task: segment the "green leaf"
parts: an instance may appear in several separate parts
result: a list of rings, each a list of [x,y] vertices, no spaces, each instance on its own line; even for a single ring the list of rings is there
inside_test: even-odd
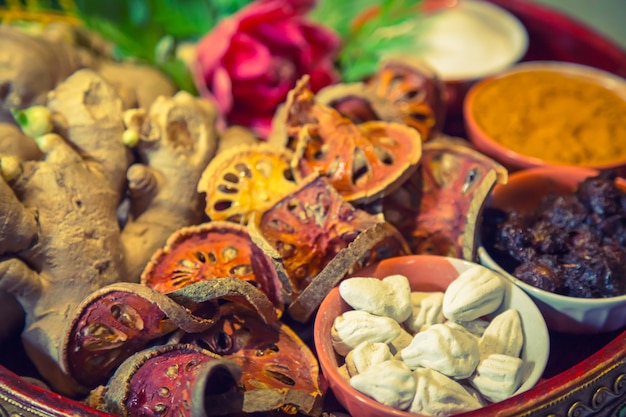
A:
[[[343,45],[340,51],[338,62],[339,69],[344,80],[348,82],[357,81],[373,73],[377,68],[381,59],[386,55],[395,52],[406,52],[414,49],[415,38],[419,35],[420,28],[419,15],[419,0],[346,0],[338,3],[332,0],[322,0],[311,14],[311,18],[337,31],[343,39]],[[363,13],[369,13],[367,19],[363,19]],[[358,18],[360,25],[354,25]]]

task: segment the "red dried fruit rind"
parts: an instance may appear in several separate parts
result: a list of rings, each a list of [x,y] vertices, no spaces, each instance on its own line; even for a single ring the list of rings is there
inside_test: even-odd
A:
[[[423,141],[427,141],[433,138],[440,131],[443,124],[446,109],[445,86],[434,71],[422,62],[401,57],[402,58],[390,58],[383,62],[375,73],[365,81],[366,89],[387,100],[402,116],[403,122],[420,132]]]
[[[363,203],[370,202],[395,189],[416,169],[421,155],[421,138],[418,132],[414,129],[402,124],[380,121],[370,121],[357,125],[330,106],[316,102],[314,97],[305,85],[299,84],[293,91],[293,101],[290,113],[304,112],[299,118],[293,118],[301,121],[301,125],[291,125],[288,130],[297,134],[297,142],[292,163],[292,167],[298,181],[314,173],[324,176],[347,201]]]
[[[77,309],[66,336],[63,351],[63,365],[67,373],[79,383],[90,388],[103,384],[117,366],[153,341],[179,329],[188,333],[196,333],[207,330],[216,323],[219,302],[231,301],[251,308],[263,320],[269,323],[278,319],[276,310],[266,295],[249,283],[231,278],[196,282],[166,296],[141,284],[119,283],[105,287],[88,297]],[[208,317],[197,316],[193,312],[201,312]]]
[[[282,297],[280,280],[271,260],[251,239],[247,227],[224,221],[213,221],[199,225],[180,229],[169,238],[164,248],[156,252],[142,274],[140,282],[162,293],[169,293],[190,284],[206,280],[230,277],[251,283],[265,293],[278,310],[282,311],[284,303]]]
[[[380,222],[368,228],[361,233],[345,248],[338,253],[288,307],[289,314],[294,320],[305,323],[309,321],[325,297],[331,290],[336,285],[347,276],[363,268],[387,258],[406,255],[410,254],[410,249],[402,236],[390,223]]]
[[[161,305],[143,294],[139,294],[130,289],[105,288],[84,302],[75,318],[68,336],[65,352],[68,369],[73,378],[84,386],[93,387],[104,382],[119,364],[137,351],[141,350],[151,341],[175,330],[177,326],[171,321]],[[176,303],[171,302],[172,308],[184,309],[172,305]]]
[[[314,174],[299,184],[299,188],[262,213],[258,213],[249,224],[252,239],[273,259],[279,261],[278,268],[284,268],[285,274],[279,274],[285,289],[292,297],[296,297],[335,256],[342,249],[346,247],[364,230],[374,224],[379,223],[380,219],[356,208],[342,199],[335,189],[321,177]]]
[[[379,217],[356,208],[344,200],[325,179],[314,174],[299,184],[300,188],[264,212],[254,217],[248,226],[251,230],[251,236],[274,260],[284,287],[291,297],[289,312],[295,320],[306,321],[319,305],[327,292],[351,271],[377,261],[385,257],[396,256],[409,253],[408,247],[402,236],[394,228]]]
[[[383,200],[383,211],[385,218],[401,232],[409,244],[413,254],[425,253],[456,257],[471,260],[475,260],[476,244],[476,223],[491,189],[497,182],[506,182],[508,172],[501,165],[457,140],[441,138],[424,144],[424,151],[418,172],[414,175],[397,191]]]
[[[177,344],[153,347],[137,353],[123,363],[110,380],[103,395],[102,406],[105,411],[119,415],[144,416],[158,417],[168,415],[185,416],[206,415],[206,408],[212,408],[212,413],[216,407],[233,412],[241,412],[243,396],[240,392],[239,381],[242,372],[237,365],[197,346],[186,344]]]
[[[223,314],[216,325],[199,336],[189,335],[189,337],[209,350],[238,364],[242,370],[241,382],[245,390],[244,412],[265,412],[279,410],[292,414],[318,415],[321,410],[322,392],[318,362],[311,350],[290,327],[283,323],[278,322],[268,325],[249,311],[238,309],[233,309]]]

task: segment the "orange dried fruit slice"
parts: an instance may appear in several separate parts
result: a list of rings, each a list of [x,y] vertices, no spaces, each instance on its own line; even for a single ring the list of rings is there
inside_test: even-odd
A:
[[[415,254],[432,254],[462,258],[468,260],[474,260],[476,251],[476,224],[492,187],[497,183],[505,183],[507,179],[507,171],[503,166],[466,145],[464,141],[440,137],[424,144],[424,152],[418,172],[406,182],[394,193],[383,199],[383,214],[388,221],[401,231]]]
[[[405,124],[414,128],[420,132],[423,142],[431,139],[441,130],[446,110],[445,86],[434,71],[422,62],[403,57],[399,59],[390,58],[383,62],[375,73],[365,81],[366,90],[386,100],[400,113]]]
[[[365,238],[359,239],[362,233],[385,223],[381,218],[356,208],[342,198],[339,194],[323,177],[313,174],[298,185],[297,189],[266,210],[254,215],[248,225],[251,231],[251,237],[274,261],[284,288],[291,298],[292,302],[300,304],[301,313],[294,319],[305,322],[328,291],[352,269],[369,261],[358,262],[368,255],[371,262],[382,257],[394,256],[408,253],[408,247],[398,232],[393,233],[396,245],[388,245],[386,250],[374,250],[378,240],[369,235]],[[334,265],[330,270],[334,272],[325,274],[324,283],[317,283],[314,290],[309,291],[307,298],[298,302],[298,299],[308,286],[315,282],[319,275],[330,265]],[[365,239],[367,243],[351,245],[356,242]],[[379,233],[380,238],[387,237],[387,233]],[[392,225],[387,225],[389,229],[393,229]],[[347,252],[343,250],[352,246]]]
[[[338,191],[345,200],[356,203],[367,203],[377,199],[399,187],[417,168],[421,155],[421,138],[419,133],[414,129],[402,124],[380,121],[368,121],[357,125],[330,106],[316,102],[315,97],[305,84],[298,84],[293,92],[291,113],[304,112],[299,115],[294,115],[292,122],[299,121],[303,124],[290,127],[291,131],[298,131],[297,143],[292,162],[292,166],[297,182],[314,172],[325,177]]]
[[[283,301],[280,281],[272,261],[252,240],[246,227],[238,224],[226,221],[214,221],[180,229],[169,238],[164,247],[156,252],[142,273],[141,283],[162,293],[169,293],[194,283],[202,281],[229,277],[248,282],[266,294],[279,312],[283,310]]]
[[[290,166],[292,155],[291,151],[263,143],[235,146],[220,153],[213,158],[204,171],[198,183],[197,191],[205,194],[206,202],[205,212],[211,220],[225,220],[245,224],[250,216],[254,211],[263,209],[293,189],[295,185]]]
[[[257,315],[236,306],[226,306],[220,314],[220,318],[214,327],[197,335],[187,335],[184,342],[196,344],[239,365],[242,371],[241,383],[245,392],[244,412],[263,412],[280,411],[287,415],[318,415],[321,411],[323,392],[318,362],[312,351],[294,331],[291,327],[279,321],[271,324],[264,323]]]

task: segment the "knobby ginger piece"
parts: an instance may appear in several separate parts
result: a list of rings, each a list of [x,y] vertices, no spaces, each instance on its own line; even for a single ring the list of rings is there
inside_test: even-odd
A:
[[[415,335],[411,344],[398,353],[398,357],[413,369],[420,367],[427,367],[454,378],[460,379],[469,377],[474,371],[480,359],[478,349],[477,339],[464,331],[452,328],[443,324],[435,324],[426,330]]]
[[[361,343],[367,341],[388,343],[400,335],[402,330],[399,324],[394,320],[388,317],[376,316],[367,312],[358,310],[350,310],[337,317],[334,322],[331,331],[331,338],[334,349],[339,354],[344,356]]]
[[[374,399],[380,403],[394,408],[400,410],[407,410],[411,404],[416,392],[416,381],[410,368],[398,360],[389,360],[389,361],[378,363],[371,366],[366,370],[350,379],[350,385],[358,391]]]
[[[411,313],[411,306],[410,295],[411,291],[408,279],[402,275],[391,275],[381,279],[366,277],[355,277],[343,280],[339,285],[339,291],[343,300],[356,310],[366,311],[374,315],[390,317],[398,322],[402,322],[408,318]]]

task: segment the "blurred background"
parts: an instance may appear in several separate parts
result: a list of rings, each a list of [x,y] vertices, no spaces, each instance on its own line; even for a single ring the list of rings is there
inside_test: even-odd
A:
[[[597,31],[620,45],[626,50],[626,16],[626,0],[529,0],[535,3],[547,6],[570,16],[582,22],[586,23]]]

